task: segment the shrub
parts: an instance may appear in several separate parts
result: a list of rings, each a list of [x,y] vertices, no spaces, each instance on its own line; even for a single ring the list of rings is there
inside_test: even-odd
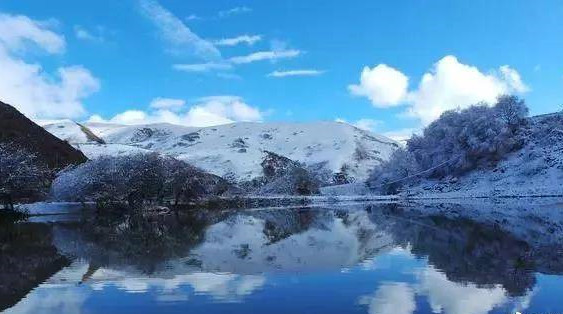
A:
[[[191,201],[210,194],[222,194],[229,186],[223,179],[206,173],[182,161],[169,157],[164,157],[154,153],[150,154],[138,154],[126,156],[110,157],[104,156],[81,165],[62,171],[53,183],[52,194],[55,199],[67,201],[94,201],[101,205],[127,202],[131,207],[147,201],[161,203],[165,200],[172,200],[176,203]]]
[[[525,141],[525,129],[528,111],[524,101],[514,96],[500,96],[495,105],[491,107],[484,103],[474,105],[466,109],[446,111],[435,121],[425,128],[421,136],[415,135],[408,141],[406,149],[395,152],[389,161],[376,168],[368,181],[368,185],[374,188],[380,187],[388,181],[389,185],[378,189],[385,193],[395,193],[406,180],[396,181],[420,172],[420,177],[429,177],[440,178],[451,175],[460,175],[481,166],[496,162],[502,158],[508,153],[521,147]]]

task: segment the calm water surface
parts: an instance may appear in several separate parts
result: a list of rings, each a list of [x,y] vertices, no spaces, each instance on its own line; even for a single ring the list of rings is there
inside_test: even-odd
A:
[[[34,217],[27,221],[15,223],[2,217],[0,229],[0,310],[12,313],[379,313],[563,313],[563,206],[557,200],[536,202],[511,201],[500,203],[484,202],[465,204],[372,204],[338,205],[321,208],[295,208],[237,211],[187,212],[118,216],[104,216],[79,213]]]

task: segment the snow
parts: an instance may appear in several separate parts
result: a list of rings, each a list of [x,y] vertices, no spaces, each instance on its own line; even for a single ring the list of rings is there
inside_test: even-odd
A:
[[[59,120],[57,121],[46,121],[45,124],[41,124],[42,127],[52,134],[53,134],[61,139],[68,141],[70,143],[85,143],[89,141],[85,133],[83,132],[78,124],[71,120]]]
[[[321,195],[330,196],[341,196],[345,195],[354,196],[368,195],[372,193],[371,192],[364,182],[359,182],[357,183],[353,183],[338,185],[329,186],[321,187],[320,190]]]
[[[88,158],[93,159],[103,156],[108,155],[113,156],[117,156],[128,155],[138,153],[146,153],[151,151],[145,149],[133,146],[121,144],[100,144],[87,143],[83,144],[74,144],[75,147],[83,152]]]
[[[527,144],[521,149],[509,154],[495,165],[478,169],[458,178],[452,177],[440,180],[423,180],[405,188],[403,194],[415,198],[450,198],[483,197],[550,196],[563,196],[563,131],[563,113],[531,117],[530,135]]]
[[[393,140],[357,128],[346,123],[332,122],[290,123],[255,123],[245,122],[202,128],[188,127],[163,123],[157,124],[128,126],[102,123],[87,123],[83,125],[108,144],[98,145],[88,141],[80,127],[74,127],[67,121],[45,125],[47,130],[60,138],[68,141],[80,149],[90,158],[95,158],[101,155],[111,155],[150,151],[165,153],[188,162],[211,173],[239,181],[246,181],[262,175],[261,162],[264,156],[264,151],[270,151],[308,165],[321,165],[333,173],[339,172],[344,164],[349,167],[349,175],[359,181],[365,180],[372,168],[387,159],[398,146]]]
[[[240,274],[251,274],[276,270],[299,271],[350,267],[368,259],[376,252],[386,252],[394,246],[392,236],[380,230],[369,219],[365,211],[350,211],[346,220],[324,212],[310,212],[313,217],[311,225],[301,230],[304,218],[295,213],[282,212],[271,211],[257,212],[252,215],[238,215],[213,225],[206,230],[204,242],[190,252],[190,257],[201,261],[201,268],[206,271],[221,272],[236,272]],[[275,225],[275,230],[268,229],[271,225]]]

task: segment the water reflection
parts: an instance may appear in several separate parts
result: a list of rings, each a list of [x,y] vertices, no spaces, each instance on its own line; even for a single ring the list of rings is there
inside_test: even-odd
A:
[[[386,282],[381,284],[373,295],[360,297],[359,303],[368,306],[368,312],[371,314],[404,314],[413,313],[416,307],[415,298],[415,291],[411,286],[403,282]]]
[[[0,310],[14,305],[32,289],[61,269],[69,264],[69,259],[59,253],[57,249],[52,243],[52,237],[49,227],[41,224],[25,223],[16,223],[9,218],[0,216]]]
[[[9,224],[2,231],[2,253],[0,260],[0,293],[1,306],[14,313],[50,312],[67,313],[108,311],[118,298],[121,308],[156,313],[164,306],[169,312],[189,310],[202,313],[239,312],[243,313],[266,311],[277,313],[293,312],[424,313],[478,313],[532,310],[561,310],[557,297],[563,290],[552,288],[563,283],[563,215],[548,204],[491,203],[467,204],[376,204],[300,209],[259,210],[230,212],[214,211],[183,211],[114,216],[84,215],[72,221]],[[18,294],[11,294],[9,287],[21,287]]]

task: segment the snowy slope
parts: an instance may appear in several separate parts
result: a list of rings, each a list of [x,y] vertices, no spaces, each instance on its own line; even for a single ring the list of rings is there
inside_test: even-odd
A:
[[[42,127],[52,134],[56,136],[61,140],[65,140],[72,144],[79,143],[83,143],[90,142],[86,135],[81,129],[79,125],[73,121],[65,119],[66,120],[52,121],[39,121]]]
[[[432,197],[449,198],[519,196],[563,196],[563,113],[554,113],[530,118],[527,134],[528,139],[526,145],[522,148],[509,154],[496,164],[490,167],[483,167],[472,171],[460,177],[453,177],[440,180],[422,180],[404,188],[404,194],[414,197]]]
[[[203,128],[197,128],[168,124],[159,124],[128,126],[98,123],[88,123],[84,124],[90,131],[105,141],[107,145],[98,145],[87,138],[79,126],[75,127],[64,121],[44,126],[47,130],[60,138],[68,141],[83,150],[86,155],[92,158],[105,154],[114,155],[142,151],[155,151],[171,155],[191,163],[211,173],[241,181],[248,180],[262,175],[261,162],[264,156],[264,151],[270,151],[310,166],[316,166],[334,173],[341,171],[344,166],[348,175],[358,180],[364,180],[373,167],[389,157],[393,150],[398,147],[397,143],[390,139],[361,130],[348,124],[335,122],[293,123],[239,123]]]

